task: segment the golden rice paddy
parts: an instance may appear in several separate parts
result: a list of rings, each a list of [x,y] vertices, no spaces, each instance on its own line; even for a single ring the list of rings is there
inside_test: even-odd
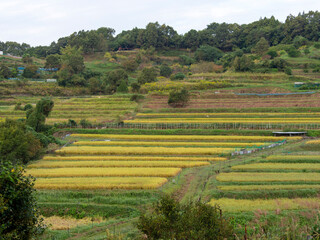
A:
[[[181,141],[185,140],[190,141],[245,141],[274,142],[279,141],[284,139],[293,140],[299,140],[303,137],[294,137],[282,138],[270,136],[235,136],[213,135],[209,135],[211,136],[205,135],[124,135],[118,134],[120,135],[114,134],[73,134],[70,136],[82,138],[103,139],[126,140],[137,140],[142,141],[140,140],[149,141],[153,140],[156,141]]]
[[[259,210],[263,210],[270,211],[279,209],[280,210],[305,209],[311,209],[320,207],[320,198],[301,198],[291,199],[287,198],[269,199],[257,199],[253,200],[241,199],[236,199],[222,198],[220,199],[212,199],[208,204],[213,205],[218,204],[224,211],[231,212],[242,212]]]
[[[262,146],[268,144],[264,142],[231,142],[159,142],[137,141],[79,141],[74,143],[73,144],[73,145],[78,146],[167,146],[169,147],[182,146],[195,147],[193,146],[212,147],[241,147]]]
[[[56,151],[57,154],[63,155],[67,154],[74,155],[74,154],[79,155],[216,155],[224,153],[228,153],[234,150],[233,148],[187,148],[179,147],[175,148],[165,147],[107,147],[105,146],[101,147],[79,146],[69,146],[71,147],[66,147]]]
[[[35,168],[74,168],[79,167],[83,168],[100,167],[104,168],[111,167],[176,167],[180,168],[195,167],[209,165],[211,164],[209,162],[193,161],[39,161],[39,162],[28,165],[28,169]]]
[[[160,156],[84,156],[80,155],[66,156],[52,156],[48,155],[43,157],[43,160],[62,161],[99,161],[133,161],[223,161],[227,160],[227,158],[221,157],[199,157],[181,156],[177,157],[167,156],[166,157]]]
[[[281,170],[320,170],[320,164],[318,163],[255,163],[253,164],[249,164],[234,166],[231,168],[234,170]]]
[[[62,177],[60,178],[37,178],[35,185],[35,189],[72,189],[76,190],[89,189],[154,189],[160,187],[167,182],[167,178],[157,177],[67,177]]]
[[[143,167],[136,168],[130,167],[123,167],[115,168],[117,167],[103,168],[99,167],[82,168],[78,167],[68,168],[51,168],[45,169],[39,168],[27,169],[26,172],[27,176],[29,174],[35,177],[59,177],[98,177],[119,176],[123,177],[125,176],[129,176],[158,177],[171,177],[177,175],[181,170],[181,168],[172,168],[166,167],[162,168],[158,167],[151,167],[153,168]]]
[[[218,189],[224,191],[245,191],[264,190],[287,190],[306,189],[320,189],[320,185],[310,184],[293,184],[289,185],[285,184],[274,184],[272,185],[226,185],[218,186]]]
[[[244,172],[231,172],[229,173],[223,173],[219,174],[216,178],[218,181],[225,182],[320,182],[320,173],[312,173],[296,172],[270,173],[266,173]]]

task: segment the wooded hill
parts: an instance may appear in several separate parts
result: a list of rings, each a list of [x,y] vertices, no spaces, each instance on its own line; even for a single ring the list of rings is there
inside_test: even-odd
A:
[[[281,22],[274,17],[268,18],[264,18],[249,24],[225,23],[211,23],[204,29],[199,31],[192,29],[183,35],[179,34],[170,26],[156,22],[147,24],[146,28],[142,29],[136,28],[127,31],[123,31],[119,34],[115,36],[115,30],[108,27],[102,27],[96,30],[87,31],[83,30],[74,33],[69,36],[61,38],[51,43],[50,46],[42,46],[32,47],[26,43],[21,44],[14,42],[0,42],[0,51],[17,56],[21,56],[25,54],[29,54],[36,57],[45,57],[48,55],[60,53],[60,49],[69,45],[71,46],[82,47],[84,53],[103,52],[121,49],[148,48],[153,47],[157,49],[182,48],[194,50],[203,45],[208,45],[216,47],[223,51],[231,51],[239,48],[246,52],[251,52],[251,50],[261,38],[265,38],[271,46],[282,44],[291,44],[295,41],[299,41],[303,38],[309,41],[318,41],[320,28],[320,13],[317,11],[311,11],[307,13],[301,13],[296,16],[289,15],[284,23]]]

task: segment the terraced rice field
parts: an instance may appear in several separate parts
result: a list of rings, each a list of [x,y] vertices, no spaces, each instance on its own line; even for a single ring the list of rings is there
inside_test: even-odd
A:
[[[255,142],[259,141],[268,142],[275,142],[280,141],[285,139],[290,140],[299,140],[303,137],[294,137],[282,138],[270,136],[237,136],[215,135],[208,136],[206,135],[131,135],[99,134],[72,134],[73,137],[86,138],[98,139],[109,140],[127,140],[150,141],[202,141],[229,142],[227,141],[234,142],[250,142],[254,141]]]
[[[319,182],[320,184],[320,173],[295,173],[297,172],[291,173],[279,173],[273,172],[274,173],[269,173],[237,172],[232,172],[230,173],[222,173],[217,176],[217,180],[221,182],[228,182],[232,183],[239,182],[258,182],[262,183],[267,182],[276,182],[274,183],[281,182]]]
[[[166,182],[160,179],[173,177],[180,173],[182,168],[206,166],[219,161],[225,161],[229,155],[239,147],[258,147],[262,145],[269,145],[281,139],[275,137],[243,136],[210,136],[194,135],[190,136],[184,135],[122,135],[100,134],[72,134],[69,138],[76,141],[71,145],[56,151],[54,155],[47,155],[43,159],[28,166],[27,173],[37,177],[36,187],[42,189],[46,188],[51,189],[98,189],[117,188],[117,184],[111,182],[108,184],[108,179],[121,182],[121,179],[125,180],[123,184],[119,184],[119,188],[135,189],[140,188],[144,189],[157,188]],[[84,179],[90,178],[94,179],[85,183]],[[141,185],[141,178],[145,178],[145,182]],[[70,179],[67,181],[60,181],[59,179]],[[101,180],[100,184],[97,179]]]
[[[223,210],[227,212],[245,212],[259,210],[273,211],[278,209],[285,210],[304,209],[308,209],[319,208],[320,204],[319,198],[304,198],[290,199],[286,198],[270,199],[257,199],[253,200],[241,199],[234,199],[222,198],[217,200],[216,199],[212,199],[209,204],[213,205],[216,204],[220,205]]]
[[[284,162],[291,163],[297,162],[295,163],[315,163],[320,162],[320,155],[272,155],[261,161],[267,162],[271,162],[282,163]]]
[[[320,198],[306,198],[302,199],[298,198],[286,199],[276,197],[279,192],[287,194],[294,194],[295,190],[304,193],[303,191],[320,192],[320,153],[312,152],[313,156],[302,150],[294,152],[297,154],[277,155],[273,155],[261,158],[252,163],[236,165],[231,167],[231,172],[220,173],[216,178],[218,182],[217,190],[227,193],[238,193],[239,197],[248,194],[263,196],[274,196],[273,199],[255,199],[251,200],[243,199],[224,198],[211,200],[209,204],[218,204],[226,211],[232,212],[261,210],[294,209],[307,209],[305,208],[319,209]],[[304,146],[304,142],[299,144]]]
[[[236,137],[232,138],[228,137],[226,142],[219,142],[224,136],[214,136],[214,138],[206,136],[190,136],[124,135],[82,134],[74,134],[69,137],[76,141],[71,145],[56,151],[55,155],[47,155],[41,160],[29,165],[26,173],[37,177],[36,188],[41,189],[144,189],[158,188],[163,185],[167,180],[167,178],[173,177],[180,173],[182,168],[206,166],[216,161],[225,161],[227,158],[220,155],[227,155],[237,147],[250,146],[255,146],[261,144],[271,144],[274,138],[267,137],[268,142],[249,142],[255,140],[255,138]],[[235,142],[238,140],[250,140],[243,142]],[[211,143],[211,139],[216,140]],[[101,141],[108,139],[110,141]],[[208,141],[202,141],[203,138]],[[170,141],[166,140],[170,137]]]
[[[234,166],[233,165],[232,170],[312,170],[319,171],[320,169],[320,163],[252,163],[254,164],[249,164]]]
[[[55,105],[49,117],[46,122],[47,124],[62,123],[67,122],[71,119],[79,123],[80,120],[85,119],[90,122],[96,124],[110,122],[118,118],[118,116],[123,116],[132,114],[137,108],[137,103],[130,101],[130,96],[123,95],[115,95],[111,96],[95,96],[83,98],[53,98]],[[26,112],[21,110],[14,110],[15,104],[20,102],[22,107],[29,103],[35,106],[36,102],[41,98],[29,97],[25,97],[23,98],[8,99],[7,101],[4,101],[0,104],[7,104],[6,108],[0,108],[0,120],[6,118],[12,118],[16,119],[21,118],[25,118]]]
[[[142,112],[135,115],[135,119],[128,119],[123,122],[129,127],[162,128],[200,128],[231,129],[229,128],[240,129],[244,128],[253,129],[283,129],[287,128],[302,129],[320,129],[319,93],[307,95],[267,96],[240,96],[235,94],[225,93],[218,94],[194,95],[185,108],[174,111],[167,103],[167,97],[163,96],[153,96],[146,99],[143,105]],[[302,107],[314,108],[310,113]],[[291,108],[287,113],[287,108]]]
[[[313,140],[306,142],[306,144],[315,144],[320,145],[320,140]]]
[[[207,96],[203,95],[199,97],[193,97],[189,103],[186,108],[190,109],[213,108],[248,108],[259,107],[263,108],[276,106],[279,107],[319,107],[320,105],[319,94],[301,95],[268,96],[263,97],[253,96],[240,96],[229,94],[212,94]],[[167,97],[163,96],[153,96],[145,101],[144,108],[157,109],[169,108],[167,101]]]
[[[191,124],[193,123],[202,124],[225,123],[223,124],[231,123],[240,124],[238,123],[245,124],[320,124],[320,118],[318,117],[308,118],[304,117],[296,118],[287,117],[287,118],[283,117],[273,118],[243,118],[238,118],[236,114],[234,117],[226,118],[213,118],[205,117],[201,118],[197,117],[191,118],[180,118],[176,117],[172,118],[149,118],[151,119],[144,118],[140,118],[132,120],[127,120],[123,122],[128,123],[133,123],[148,124]]]

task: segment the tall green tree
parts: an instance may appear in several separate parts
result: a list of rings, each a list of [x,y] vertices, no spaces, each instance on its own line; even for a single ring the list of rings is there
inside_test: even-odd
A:
[[[54,102],[50,99],[48,98],[44,98],[37,103],[35,109],[32,109],[28,110],[27,115],[26,124],[31,127],[37,132],[41,132],[45,127],[44,128],[46,118],[48,117],[54,106]]]
[[[195,53],[195,59],[198,61],[216,61],[220,59],[223,55],[223,52],[219,49],[218,48],[207,45],[203,45],[197,49]]]
[[[138,83],[141,85],[147,83],[154,82],[156,81],[157,73],[155,68],[151,67],[152,68],[144,68],[140,73],[138,76]]]
[[[51,54],[53,55],[48,55],[46,58],[45,68],[49,68],[47,69],[54,68],[58,68],[58,70],[61,66],[61,61],[60,56],[56,54]]]
[[[82,48],[72,47],[69,45],[62,49],[61,50],[61,57],[62,65],[68,68],[69,72],[70,70],[72,74],[76,74],[81,73],[85,68],[83,55],[82,57]]]
[[[26,163],[38,157],[42,149],[40,141],[29,131],[24,123],[12,120],[7,119],[6,121],[0,124],[0,160],[2,160],[1,164],[8,161],[14,163],[14,164],[19,163]]]
[[[252,52],[258,54],[258,55],[262,55],[266,53],[267,52],[269,48],[269,44],[267,40],[263,37],[261,37],[259,41],[256,44],[254,48],[252,48]]]
[[[127,86],[128,82],[128,74],[122,69],[119,69],[115,70],[108,72],[104,78],[104,80],[107,86],[107,90],[109,93],[113,93],[117,91],[115,90],[120,86],[121,82],[124,82]]]

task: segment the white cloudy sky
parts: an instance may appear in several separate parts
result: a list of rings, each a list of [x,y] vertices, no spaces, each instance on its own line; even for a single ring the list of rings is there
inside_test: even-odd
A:
[[[96,29],[100,27],[110,27],[115,29],[117,34],[123,30],[127,30],[137,27],[143,28],[150,22],[156,21],[172,26],[180,35],[191,29],[199,30],[203,29],[212,22],[242,23],[249,23],[257,20],[261,17],[269,17],[273,15],[283,23],[289,14],[297,15],[300,12],[304,12],[320,10],[320,0],[314,0],[200,0],[98,0],[8,0],[0,0],[0,41],[10,41],[25,42],[32,45],[47,45],[61,37],[67,36],[76,31]]]

